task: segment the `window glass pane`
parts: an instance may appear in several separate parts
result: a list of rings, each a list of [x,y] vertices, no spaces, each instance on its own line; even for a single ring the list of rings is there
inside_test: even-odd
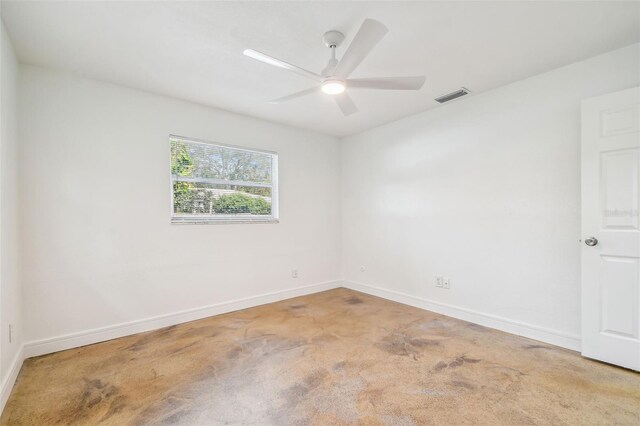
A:
[[[196,142],[177,140],[171,140],[171,169],[173,175],[191,178],[216,179],[262,183],[272,183],[272,158],[271,154],[231,148]]]
[[[235,216],[242,217],[269,216],[272,212],[271,188],[259,187],[245,187],[229,185],[218,185],[202,183],[184,182],[173,182],[174,196],[174,217],[195,218],[203,218],[221,216]]]
[[[171,166],[173,206],[172,219],[177,222],[228,220],[237,220],[272,219],[277,218],[277,190],[272,186],[277,174],[277,154],[260,152],[242,148],[234,148],[175,137],[171,137]]]

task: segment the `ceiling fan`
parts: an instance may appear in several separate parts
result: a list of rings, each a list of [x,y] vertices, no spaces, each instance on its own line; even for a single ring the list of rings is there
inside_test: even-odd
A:
[[[251,49],[244,50],[244,55],[265,63],[291,71],[315,81],[320,85],[270,101],[276,103],[284,102],[320,91],[333,97],[345,117],[359,111],[346,90],[350,89],[413,90],[419,90],[425,82],[425,76],[366,78],[350,79],[348,78],[357,67],[385,35],[389,30],[381,23],[372,19],[366,19],[341,59],[336,60],[336,49],[344,39],[344,35],[338,31],[328,31],[323,36],[323,40],[326,46],[331,49],[331,58],[320,74],[315,73]]]

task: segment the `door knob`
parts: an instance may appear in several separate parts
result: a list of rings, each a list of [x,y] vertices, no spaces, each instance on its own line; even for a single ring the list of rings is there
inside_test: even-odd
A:
[[[598,243],[598,242],[597,238],[593,237],[589,237],[585,239],[585,244],[592,247],[597,245]]]

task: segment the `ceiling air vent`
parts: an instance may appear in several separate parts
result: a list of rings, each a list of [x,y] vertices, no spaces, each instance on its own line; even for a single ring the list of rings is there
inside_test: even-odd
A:
[[[466,95],[470,93],[471,92],[467,89],[463,87],[456,91],[441,96],[435,99],[436,101],[440,103],[444,103],[458,98]]]

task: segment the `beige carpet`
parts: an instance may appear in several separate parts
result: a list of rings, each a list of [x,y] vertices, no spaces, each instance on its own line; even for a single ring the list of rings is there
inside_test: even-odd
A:
[[[1,424],[252,424],[256,425],[313,424],[378,424],[401,425],[428,424],[454,425],[463,424],[565,424],[580,425],[611,424],[640,425],[640,374],[581,358],[577,353],[345,289],[338,289],[27,360],[3,414]]]

